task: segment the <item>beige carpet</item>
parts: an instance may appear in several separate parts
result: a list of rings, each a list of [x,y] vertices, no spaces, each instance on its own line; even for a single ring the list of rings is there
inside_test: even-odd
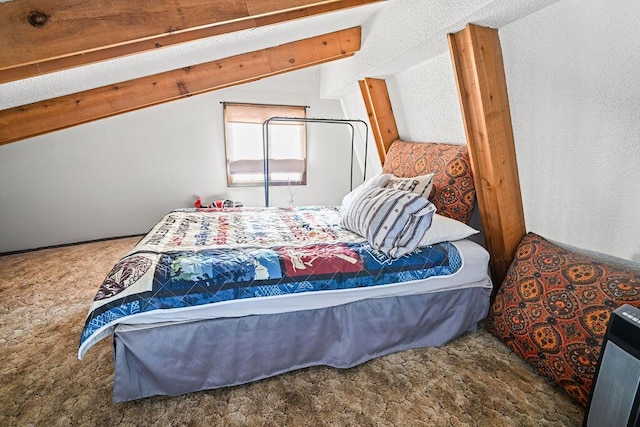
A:
[[[227,425],[256,426],[576,426],[581,424],[583,410],[545,379],[539,376],[499,341],[483,330],[462,336],[445,347],[410,350],[383,357],[348,370],[320,367],[306,369],[247,385],[174,397],[158,397],[114,405],[111,400],[113,368],[110,340],[104,340],[92,348],[81,362],[76,357],[79,336],[90,303],[99,285],[114,263],[138,241],[136,237],[0,257],[0,369],[2,381],[0,400],[0,425],[168,426]]]

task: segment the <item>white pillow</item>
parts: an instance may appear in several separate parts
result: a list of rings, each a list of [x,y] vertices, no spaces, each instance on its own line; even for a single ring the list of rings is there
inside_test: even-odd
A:
[[[418,246],[422,247],[423,246],[431,245],[445,241],[453,241],[463,239],[479,232],[479,231],[461,222],[438,214],[434,214],[433,217],[431,226],[424,234]]]
[[[411,252],[417,247],[423,236],[430,226],[435,207],[431,202],[415,193],[375,186],[356,191],[342,209],[340,225],[345,228],[364,237],[373,248],[392,258],[398,258]]]
[[[434,173],[408,178],[402,178],[391,175],[384,186],[384,187],[407,191],[418,194],[427,199],[431,193],[434,177]]]

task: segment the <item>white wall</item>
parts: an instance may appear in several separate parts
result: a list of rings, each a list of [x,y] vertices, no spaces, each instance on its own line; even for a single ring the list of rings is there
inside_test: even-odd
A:
[[[396,74],[387,80],[388,88],[394,111],[400,110],[403,114],[395,114],[401,138],[413,141],[465,144],[465,136],[459,104],[455,79],[452,71],[449,53],[443,53],[409,69]]]
[[[563,0],[499,30],[503,50],[527,229],[558,241],[640,262],[640,74],[640,2],[633,0]]]
[[[108,237],[144,233],[168,211],[174,208],[192,206],[197,194],[207,202],[223,198],[243,201],[246,206],[263,206],[264,188],[228,188],[226,178],[221,101],[309,105],[308,117],[342,118],[342,111],[339,101],[319,98],[319,68],[314,68],[279,76],[245,85],[175,101],[6,145],[0,147],[0,252],[5,252]],[[310,124],[308,128],[308,186],[292,186],[293,205],[338,204],[349,189],[350,132],[346,126]],[[290,197],[288,187],[271,187],[270,198],[271,206],[288,206]]]
[[[456,85],[453,75],[450,71],[450,60],[448,54],[443,54],[386,78],[386,82],[394,111],[400,137],[409,141],[436,142],[444,142],[456,144],[465,144],[465,138],[456,90]],[[345,117],[367,120],[367,112],[356,80],[349,85],[342,88],[346,94],[340,98]],[[373,137],[370,132],[368,144],[367,177],[379,173],[382,168]],[[359,140],[357,145],[358,159],[362,161],[364,145],[364,135],[359,133]]]
[[[430,15],[409,0],[388,3],[364,28],[365,46],[373,39],[385,45],[369,51],[364,59],[355,58],[349,63],[323,65],[323,93],[341,95],[346,109],[358,110],[355,87],[349,81],[366,77],[386,78],[401,137],[408,140],[465,143],[465,138],[449,51],[439,49],[434,39],[446,40],[446,33],[458,31],[469,21],[499,29],[505,65],[527,229],[559,242],[640,262],[640,83],[640,2],[633,0],[568,0],[531,3],[523,15],[519,9],[508,16],[495,6],[507,6],[496,0],[470,13],[465,23],[447,23],[445,14],[441,15],[441,28],[418,29],[415,22],[429,22]],[[394,7],[414,8],[402,11],[405,20],[390,35],[386,24],[390,17],[398,14]],[[411,64],[422,47],[425,60],[399,71],[394,64]],[[405,40],[420,43],[416,46],[398,44],[404,33],[411,32]],[[422,31],[422,39],[416,40],[415,31]]]

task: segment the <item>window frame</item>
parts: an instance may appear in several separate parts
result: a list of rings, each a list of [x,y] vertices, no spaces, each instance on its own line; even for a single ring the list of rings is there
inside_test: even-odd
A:
[[[241,102],[223,102],[223,125],[225,145],[225,157],[227,181],[227,187],[259,187],[264,186],[264,168],[263,135],[261,139],[261,157],[260,162],[262,166],[260,169],[261,179],[254,181],[242,181],[234,180],[234,175],[239,172],[232,172],[233,159],[230,159],[229,123],[241,123],[240,120],[233,121],[229,119],[229,107],[238,109],[247,108],[247,114],[254,113],[255,117],[248,119],[250,124],[259,124],[262,136],[264,121],[272,117],[286,117],[306,119],[306,106],[274,104],[246,103]],[[273,160],[298,160],[296,159],[279,159],[272,157],[273,136],[269,135],[270,147],[269,151],[270,163],[270,168],[269,186],[307,185],[307,129],[306,122],[302,121],[298,122],[293,121],[285,123],[269,124],[268,129],[278,125],[289,126],[301,126],[301,139],[300,144],[302,167],[300,174],[300,180],[293,181],[274,178],[275,168],[271,167]],[[268,110],[260,116],[257,112],[260,110]],[[298,173],[296,170],[283,173]],[[257,170],[248,173],[257,174]],[[232,114],[242,115],[236,111]]]

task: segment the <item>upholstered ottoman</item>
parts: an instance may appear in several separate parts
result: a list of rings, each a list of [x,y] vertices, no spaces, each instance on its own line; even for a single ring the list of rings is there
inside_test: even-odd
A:
[[[624,303],[640,307],[640,272],[563,248],[533,233],[528,233],[520,243],[502,286],[497,292],[486,322],[486,328],[534,367],[541,374],[549,378],[581,404],[586,406],[603,340],[611,312]]]

